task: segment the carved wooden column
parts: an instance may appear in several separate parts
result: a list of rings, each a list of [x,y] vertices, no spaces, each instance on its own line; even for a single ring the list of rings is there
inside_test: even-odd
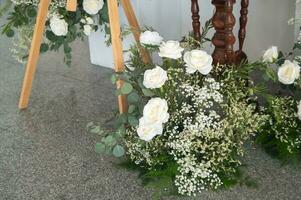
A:
[[[200,41],[201,37],[201,33],[200,30],[201,26],[199,13],[199,9],[198,0],[191,0],[191,5],[192,19],[192,23],[194,34],[194,38],[199,41]]]
[[[235,61],[234,45],[236,40],[235,37],[235,35],[233,33],[233,29],[235,25],[236,20],[233,14],[233,4],[234,4],[236,0],[226,0],[225,5],[225,37],[226,47],[225,45],[226,51],[226,56],[227,64],[233,64]]]
[[[240,20],[240,27],[238,35],[239,39],[239,49],[236,53],[236,63],[238,64],[242,61],[247,59],[247,57],[245,53],[243,51],[244,42],[246,37],[246,27],[248,20],[248,12],[249,0],[241,0],[241,8],[240,15],[241,13]]]
[[[212,22],[216,32],[215,33],[212,39],[212,42],[215,47],[214,51],[212,55],[214,62],[215,66],[217,63],[222,64],[226,64],[226,47],[225,36],[226,38],[225,31],[225,11],[224,7],[225,3],[225,0],[212,0],[212,4],[214,5],[216,9],[214,15],[212,19]]]

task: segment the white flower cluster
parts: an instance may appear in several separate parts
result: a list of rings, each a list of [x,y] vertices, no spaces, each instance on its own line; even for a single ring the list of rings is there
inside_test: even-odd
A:
[[[98,13],[103,7],[104,5],[104,1],[102,0],[83,0],[83,9],[90,15],[94,15]]]
[[[279,67],[278,72],[278,78],[280,82],[286,85],[289,85],[294,83],[300,76],[300,67],[297,62],[293,62],[289,60],[285,60],[285,62]],[[278,49],[276,46],[273,46],[266,50],[263,56],[263,61],[269,63],[273,63],[277,60],[279,56]]]
[[[140,42],[147,47],[148,46],[159,46],[159,51],[158,55],[163,58],[175,59],[179,59],[183,57],[183,59],[185,63],[187,73],[192,74],[198,71],[199,72],[204,75],[208,75],[211,71],[213,67],[212,65],[213,61],[213,59],[207,52],[200,50],[196,49],[185,53],[184,56],[182,54],[184,50],[185,49],[181,47],[181,45],[179,41],[168,40],[170,41],[163,42],[163,38],[159,35],[159,33],[150,31],[146,31],[140,34]]]
[[[141,32],[140,39],[141,44],[145,45],[146,46],[158,46],[162,43],[163,39],[163,37],[161,37],[159,33],[154,31],[146,31],[142,33]]]
[[[151,98],[145,106],[143,112],[143,116],[139,121],[139,125],[137,129],[138,136],[144,141],[148,141],[152,140],[155,136],[160,135],[163,133],[163,124],[167,122],[169,118],[168,108],[167,101],[163,99],[159,98]]]
[[[171,154],[177,162],[179,166],[179,173],[176,177],[175,183],[178,188],[179,193],[189,195],[194,195],[202,190],[210,188],[218,188],[222,183],[217,174],[216,170],[213,166],[218,164],[212,156],[215,151],[220,160],[223,154],[229,156],[225,152],[219,156],[217,148],[226,149],[228,140],[214,140],[219,138],[223,138],[225,134],[222,132],[223,122],[220,120],[221,116],[215,111],[213,107],[223,102],[223,95],[219,92],[221,85],[212,78],[205,78],[205,83],[203,87],[193,86],[186,84],[181,86],[182,95],[190,99],[192,103],[183,103],[180,110],[173,114],[171,118],[171,123],[176,124],[183,120],[183,131],[179,133],[177,127],[173,127],[168,134],[171,139],[168,145],[171,149]]]
[[[53,33],[58,36],[66,36],[68,32],[68,24],[64,18],[58,14],[57,9],[66,6],[66,1],[64,0],[53,0],[51,3],[49,14],[50,23],[50,27]],[[89,15],[94,15],[98,13],[103,7],[104,5],[104,1],[102,0],[83,0],[83,8],[85,12]],[[85,35],[89,36],[94,29],[93,28],[94,21],[91,17],[87,17],[83,19],[81,19],[81,23],[83,24],[83,31]],[[17,5],[23,4],[28,5],[33,5],[37,6],[39,2],[39,0],[13,0],[11,1]]]
[[[62,16],[55,14],[50,18],[50,27],[53,33],[58,36],[66,36],[68,32],[68,23],[64,20]]]
[[[165,83],[168,79],[167,74],[167,72],[160,67],[158,66],[157,65],[154,69],[146,70],[144,74],[144,76],[143,85],[147,88],[152,89],[161,88]]]
[[[140,41],[145,48],[158,51],[159,56],[163,58],[162,67],[149,65],[143,74],[143,81],[139,78],[136,83],[143,89],[152,90],[153,94],[160,97],[153,97],[148,101],[143,110],[143,115],[139,122],[139,126],[128,129],[125,141],[129,155],[135,163],[144,167],[156,170],[158,166],[164,166],[174,165],[178,167],[173,177],[179,193],[186,195],[194,195],[206,189],[216,189],[223,184],[221,174],[226,176],[233,174],[241,163],[237,157],[243,154],[243,143],[262,126],[264,119],[258,114],[254,114],[256,107],[246,102],[247,94],[239,89],[246,87],[245,81],[238,86],[236,80],[228,84],[227,81],[218,82],[214,79],[207,76],[212,70],[212,57],[202,50],[190,50],[185,52],[178,41],[171,41],[163,42],[162,37],[156,32],[147,31],[141,34]],[[136,59],[140,59],[140,55],[133,54],[133,61],[130,66],[136,65]],[[139,65],[137,71],[144,67]],[[149,98],[142,95],[142,98]]]
[[[91,31],[94,31],[93,27],[94,21],[91,17],[87,17],[85,18],[80,20],[80,21],[83,25],[84,30],[84,34],[88,36],[93,32]]]
[[[33,5],[37,6],[40,1],[41,0],[11,0],[14,4],[18,5],[22,4],[27,5]],[[66,0],[52,0],[51,3],[51,10],[59,7],[65,7],[66,5]]]
[[[300,64],[301,60],[300,56],[297,56],[293,62],[289,60],[285,60],[285,62],[278,68],[278,72],[277,73],[279,82],[283,84],[288,85],[295,84],[296,82],[300,77],[300,73],[301,69],[298,63]],[[273,46],[264,52],[263,61],[269,63],[273,63],[279,58],[278,49],[276,46]],[[298,116],[301,121],[301,106],[299,106],[298,109]],[[298,38],[298,42],[301,42],[301,36],[299,40]]]

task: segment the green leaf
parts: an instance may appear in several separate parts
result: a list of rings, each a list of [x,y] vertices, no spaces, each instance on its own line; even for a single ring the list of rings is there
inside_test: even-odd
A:
[[[57,36],[55,36],[55,35],[52,31],[48,30],[46,32],[46,38],[51,41],[54,42],[56,42]]]
[[[43,53],[47,52],[49,49],[49,45],[45,43],[42,43],[40,48],[40,52]]]
[[[274,69],[268,68],[267,67],[266,73],[267,77],[275,82],[277,79],[277,77],[275,71],[272,70]]]
[[[64,46],[64,53],[69,54],[72,50],[72,48],[67,44],[69,43],[65,43]]]
[[[29,8],[27,12],[27,15],[32,18],[36,17],[37,13],[36,9],[34,8]]]
[[[112,84],[116,84],[116,83],[118,79],[117,75],[115,74],[114,73],[111,77],[111,80]]]
[[[135,111],[136,107],[137,106],[131,105],[130,105],[128,109],[128,113],[133,113]]]
[[[124,156],[125,152],[124,148],[121,146],[120,145],[116,145],[113,149],[113,155],[116,157],[120,157]]]
[[[154,96],[154,94],[151,90],[147,89],[142,89],[142,91],[145,96],[150,97]]]
[[[117,89],[116,91],[115,89],[115,95],[117,96],[122,95],[121,89]]]
[[[97,143],[95,146],[95,152],[98,153],[104,153],[106,149],[106,148],[105,144],[101,143]]]
[[[127,96],[128,103],[129,102],[131,104],[137,103],[139,100],[139,95],[135,92],[132,93]]]
[[[104,138],[103,139],[102,141],[108,146],[112,146],[116,144],[116,139],[111,135],[108,136]]]
[[[100,127],[101,126],[94,126],[90,129],[90,133],[95,134],[101,134],[103,132]]]
[[[12,37],[16,34],[15,33],[12,29],[8,29],[10,30],[6,31],[6,36],[11,38]]]
[[[65,55],[68,60],[72,59],[72,57],[71,53],[66,53]]]
[[[125,135],[126,131],[125,127],[123,124],[115,133],[115,137],[117,138],[121,138]]]
[[[93,122],[89,122],[86,126],[87,129],[90,129],[93,125],[94,127],[94,123]]]
[[[130,115],[128,117],[128,121],[130,125],[134,127],[138,125],[139,123],[138,119],[134,116]]]
[[[301,44],[299,43],[297,43],[295,44],[293,49],[301,49]]]
[[[132,92],[133,88],[133,86],[129,83],[125,82],[122,86],[121,89],[121,93],[124,94],[128,94]]]

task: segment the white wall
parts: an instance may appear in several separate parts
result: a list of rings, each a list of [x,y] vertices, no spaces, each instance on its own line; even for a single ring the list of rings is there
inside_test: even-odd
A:
[[[278,45],[282,50],[287,51],[291,48],[294,40],[294,26],[288,26],[287,21],[295,15],[295,0],[250,0],[249,15],[249,21],[247,29],[247,37],[245,45],[245,51],[251,59],[254,59],[260,57],[263,51],[271,45]],[[141,26],[150,26],[157,30],[166,39],[179,39],[186,34],[192,29],[191,24],[190,0],[132,0],[133,4],[140,22]],[[110,52],[110,49],[106,49],[100,45],[95,46],[95,44],[100,44],[100,42],[96,42],[98,36],[94,35],[90,40],[91,45],[95,47],[91,51],[92,58],[97,57],[98,62],[96,63],[94,58],[94,64],[104,65],[106,63],[112,63],[112,61],[108,61],[108,57],[102,57],[99,52],[104,51]],[[199,0],[201,20],[202,24],[212,16],[215,8],[211,5],[211,0]],[[234,13],[238,20],[239,15],[240,3],[236,3]],[[205,50],[212,52],[213,48],[212,46],[207,46]],[[238,27],[238,23],[234,32],[237,33]]]

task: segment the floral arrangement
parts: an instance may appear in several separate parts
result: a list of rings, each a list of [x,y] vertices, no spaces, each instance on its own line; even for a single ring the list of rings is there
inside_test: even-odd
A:
[[[285,162],[299,161],[301,150],[301,90],[300,67],[301,61],[300,56],[295,56],[293,52],[296,52],[301,49],[301,37],[298,38],[293,48],[293,51],[284,55],[281,51],[279,52],[277,47],[273,46],[264,53],[263,60],[263,64],[266,65],[265,71],[271,75],[264,77],[266,81],[272,80],[274,83],[273,87],[274,91],[268,91],[265,94],[267,100],[265,113],[269,116],[268,121],[257,138],[257,142],[263,146],[268,153]],[[277,88],[279,89],[275,92]]]
[[[69,12],[65,9],[66,5],[66,1],[58,0],[51,1],[51,3],[46,24],[46,30],[43,44],[41,46],[41,52],[43,53],[49,51],[57,51],[62,47],[64,51],[65,55],[64,61],[70,66],[72,56],[71,54],[72,50],[70,45],[75,39],[90,35],[91,32],[101,29],[108,33],[109,33],[109,29],[108,25],[109,21],[106,0],[78,0],[78,8],[76,12]],[[8,13],[7,22],[2,27],[2,33],[9,37],[17,36],[14,42],[14,47],[12,50],[16,59],[22,63],[26,61],[28,56],[28,52],[33,34],[33,30],[39,2],[38,0],[5,0],[7,1],[3,8],[0,11],[10,10],[9,7],[13,7],[12,11]],[[14,34],[16,33],[22,33],[20,34]]]
[[[96,146],[96,152],[112,153],[118,157],[122,156],[126,153],[130,159],[130,164],[134,164],[142,172],[141,176],[146,183],[162,188],[167,188],[180,194],[191,196],[208,189],[216,189],[227,186],[239,181],[236,176],[239,172],[239,168],[242,164],[240,158],[244,153],[244,143],[264,126],[267,116],[256,111],[253,83],[243,76],[248,73],[248,69],[231,67],[221,72],[218,67],[212,65],[212,57],[204,51],[194,46],[189,37],[183,42],[173,41],[166,41],[156,32],[148,30],[142,33],[140,38],[142,46],[149,52],[162,58],[159,63],[144,63],[136,46],[130,49],[132,54],[124,72],[113,75],[112,79],[113,83],[121,79],[124,85],[116,91],[116,95],[127,95],[128,106],[128,112],[120,115],[117,121],[117,132],[106,134],[96,125],[92,123],[88,124],[89,131],[101,135],[101,140]]]

